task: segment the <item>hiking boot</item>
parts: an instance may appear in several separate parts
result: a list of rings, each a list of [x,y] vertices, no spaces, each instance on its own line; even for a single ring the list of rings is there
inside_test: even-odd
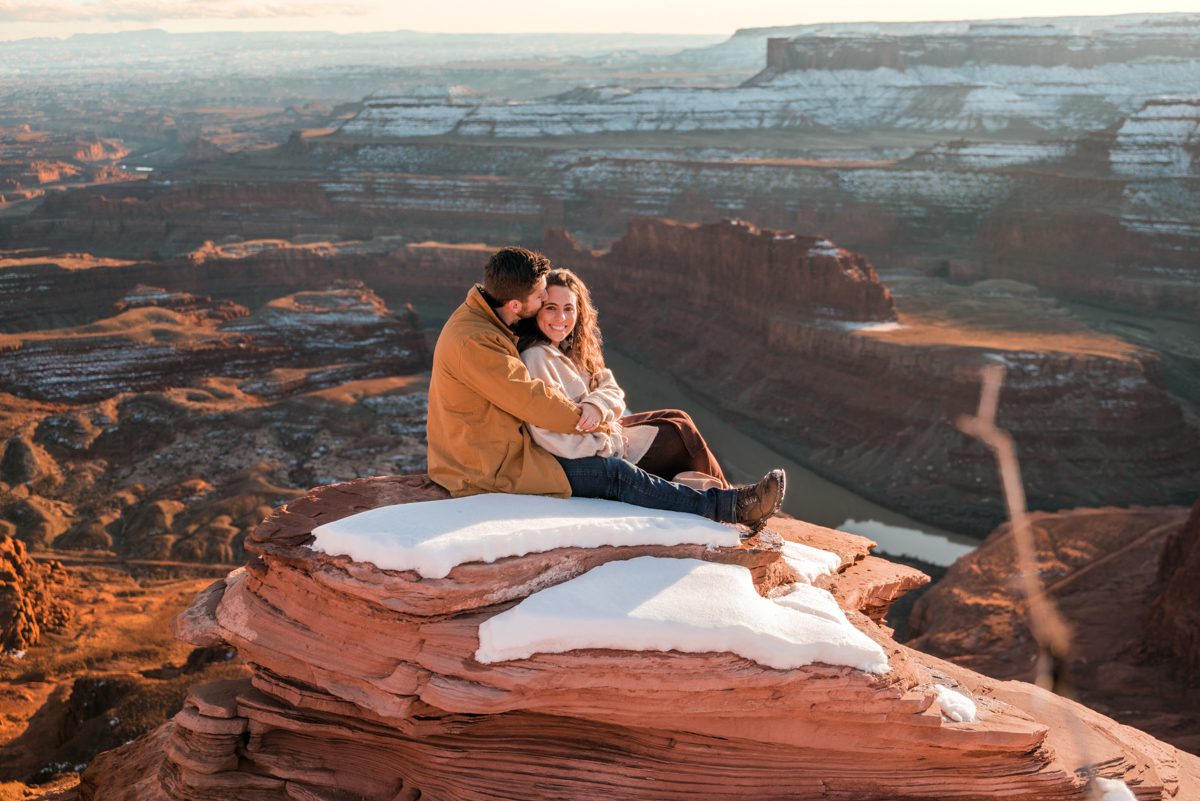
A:
[[[748,526],[753,534],[762,529],[768,519],[778,512],[785,495],[786,475],[783,469],[775,469],[766,474],[757,484],[739,487],[735,508],[736,522]]]

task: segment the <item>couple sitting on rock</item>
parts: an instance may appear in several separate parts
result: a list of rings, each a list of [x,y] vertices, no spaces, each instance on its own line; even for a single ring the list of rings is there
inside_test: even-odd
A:
[[[693,513],[719,522],[744,524],[756,532],[778,510],[786,489],[783,470],[773,470],[754,485],[731,487],[689,415],[676,409],[624,415],[624,393],[604,364],[596,315],[586,286],[571,270],[553,269],[545,256],[522,248],[506,247],[493,254],[485,266],[483,284],[474,286],[441,331],[434,353],[428,412],[429,476],[456,497],[488,492],[604,498],[649,508]]]

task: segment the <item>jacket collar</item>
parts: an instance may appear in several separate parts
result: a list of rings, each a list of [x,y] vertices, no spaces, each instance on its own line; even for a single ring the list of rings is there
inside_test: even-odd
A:
[[[478,283],[469,290],[466,297],[465,304],[471,312],[485,319],[515,342],[518,340],[514,331],[506,324],[499,317],[484,297],[482,293],[482,287]]]

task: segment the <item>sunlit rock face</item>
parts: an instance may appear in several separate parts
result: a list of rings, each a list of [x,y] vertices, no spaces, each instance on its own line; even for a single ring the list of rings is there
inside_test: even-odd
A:
[[[746,217],[766,226],[819,232],[869,255],[885,271],[904,264],[947,264],[956,278],[1008,277],[1101,305],[1194,318],[1200,308],[1200,279],[1195,275],[1200,236],[1191,212],[1200,201],[1194,167],[1195,94],[1200,82],[1200,19],[1193,15],[1130,16],[894,26],[814,26],[768,40],[765,70],[741,86],[715,89],[606,87],[505,105],[464,102],[464,98],[373,97],[337,134],[310,146],[337,164],[337,175],[321,184],[333,198],[381,215],[398,211],[427,226],[434,208],[490,229],[504,219],[511,226],[562,225],[590,237],[612,237],[630,214],[654,214],[706,221],[725,215]],[[686,149],[667,141],[680,133],[698,138]]]
[[[1087,791],[1077,770],[1084,751],[1146,799],[1168,799],[1196,791],[1198,760],[1060,698],[1018,683],[997,682],[896,645],[872,616],[924,577],[868,555],[869,540],[789,520],[774,520],[771,534],[731,548],[694,545],[568,548],[458,565],[441,579],[313,552],[313,528],[360,510],[445,496],[423,476],[398,476],[321,488],[274,514],[249,539],[258,559],[200,594],[175,625],[178,635],[193,643],[234,645],[252,672],[252,679],[195,686],[177,717],[150,735],[97,758],[81,778],[84,799],[279,797],[515,799],[813,798],[834,785],[840,798],[1082,799]],[[835,553],[835,573],[818,580],[850,623],[887,654],[886,674],[820,663],[783,670],[725,652],[692,653],[599,647],[482,663],[477,656],[483,624],[539,591],[560,587],[598,567],[640,557],[701,560],[747,573],[758,593],[768,598],[798,579],[782,555],[787,540]],[[937,687],[950,685],[977,708],[974,722],[954,722],[950,694]],[[1082,721],[1076,741],[1063,716]]]
[[[0,526],[0,652],[17,653],[19,659],[30,646],[37,645],[47,630],[62,630],[74,614],[71,605],[62,599],[62,591],[72,580],[59,562],[37,563],[30,557],[24,543],[10,536]]]
[[[1188,134],[1200,73],[1195,14],[944,23],[825,25],[741,32],[721,46],[679,54],[679,64],[717,63],[755,51],[761,74],[737,86],[590,86],[528,101],[497,103],[457,87],[374,94],[333,134],[296,138],[271,153],[241,155],[238,168],[215,180],[194,167],[156,172],[149,181],[54,195],[28,217],[0,227],[0,247],[45,243],[63,249],[103,249],[134,256],[179,254],[210,240],[317,235],[361,239],[403,231],[412,241],[535,241],[546,227],[566,227],[592,243],[618,237],[630,216],[657,215],[707,222],[733,215],[770,227],[819,234],[867,255],[884,274],[916,268],[970,280],[1001,277],[1030,282],[1073,300],[1192,320],[1200,309],[1200,237],[1191,212],[1199,202]]]

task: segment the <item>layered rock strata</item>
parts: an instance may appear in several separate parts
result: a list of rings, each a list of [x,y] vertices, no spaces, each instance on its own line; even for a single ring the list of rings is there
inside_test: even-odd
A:
[[[78,402],[97,401],[125,391],[144,391],[189,384],[207,376],[247,377],[280,368],[298,369],[343,363],[337,374],[310,383],[310,388],[351,380],[409,372],[424,365],[429,358],[415,316],[397,319],[371,290],[359,283],[345,287],[300,293],[274,300],[256,314],[227,300],[217,301],[140,285],[116,304],[121,313],[87,327],[44,331],[0,337],[0,384],[13,394],[40,400]],[[366,360],[359,348],[370,348],[370,360]]]
[[[897,318],[892,298],[862,259],[833,245],[742,224],[685,225],[663,220],[638,220],[605,254],[584,250],[561,232],[548,236],[544,247],[557,263],[579,269],[594,291],[608,340],[629,349],[762,432],[811,467],[893,507],[952,528],[987,533],[1005,516],[994,461],[986,450],[957,431],[954,420],[978,407],[980,367],[1001,362],[1007,370],[999,421],[1017,440],[1030,505],[1047,509],[1110,503],[1191,503],[1200,475],[1200,438],[1166,390],[1158,359],[1150,352],[1063,322],[1059,313],[1033,319],[1036,301],[998,283]],[[1011,330],[1011,319],[1026,314],[1025,330]],[[644,308],[649,286],[657,298],[652,313]]]
[[[456,799],[623,798],[838,797],[1083,799],[1087,790],[1079,774],[1082,748],[1103,776],[1124,780],[1143,799],[1183,797],[1200,789],[1200,761],[1075,705],[1018,683],[996,682],[896,645],[861,609],[883,607],[898,593],[921,582],[920,573],[893,565],[872,566],[866,540],[793,521],[777,521],[778,535],[836,551],[843,563],[829,587],[853,624],[885,649],[892,670],[881,676],[820,664],[778,671],[730,654],[586,650],[483,665],[474,659],[480,623],[541,588],[557,585],[599,564],[644,555],[697,558],[748,567],[760,593],[796,579],[770,536],[732,549],[689,546],[570,548],[455,567],[444,579],[427,579],[309,550],[313,526],[369,507],[445,497],[422,475],[368,480],[320,489],[274,514],[249,539],[257,559],[202,593],[177,623],[178,634],[194,643],[235,645],[253,673],[250,680],[195,687],[176,718],[150,735],[98,758],[81,778],[83,799],[305,798]],[[951,684],[974,699],[979,713],[974,723],[954,723],[947,716],[934,684]],[[1069,718],[1077,719],[1079,742],[1068,731]]]
[[[910,129],[968,132],[1031,128],[1057,133],[1103,129],[1158,94],[1191,94],[1200,70],[1200,18],[1181,15],[1172,17],[1114,20],[1112,26],[1078,33],[1067,19],[1019,23],[981,23],[955,33],[930,32],[893,35],[851,29],[823,34],[814,31],[767,41],[766,70],[735,88],[610,88],[564,94],[523,103],[464,103],[459,97],[424,103],[383,93],[366,99],[359,114],[341,126],[342,135],[380,140],[440,136],[524,139],[595,134],[783,129],[817,130]],[[853,96],[855,102],[829,102],[834,96]]]
[[[804,462],[886,503],[952,527],[987,533],[1003,516],[992,459],[953,428],[954,418],[978,404],[978,366],[1002,360],[1009,370],[1001,414],[1022,448],[1030,498],[1035,508],[1192,502],[1199,470],[1197,436],[1165,389],[1163,364],[1152,352],[1111,335],[1097,335],[1029,287],[994,280],[960,288],[904,281],[900,309],[867,260],[824,239],[727,223],[695,227],[640,219],[602,257],[578,247],[559,233],[542,244],[561,264],[578,268],[596,291],[608,340],[639,354],[741,419],[749,419]],[[187,269],[158,269],[169,292],[202,291],[256,304],[264,291],[294,291],[315,281],[362,280],[387,298],[410,299],[440,310],[454,307],[477,279],[491,246],[381,241],[299,244],[271,241],[208,245],[187,256]],[[82,304],[91,293],[125,297],[152,272],[154,265],[104,265],[72,270],[49,264],[22,267],[44,291],[23,297],[0,292],[0,306],[40,318],[53,315],[53,299]],[[235,320],[216,329],[226,336],[238,329],[291,354],[322,352],[338,360],[336,341],[320,347],[297,326],[269,326],[284,309],[276,305],[253,317]],[[274,398],[346,378],[345,370],[281,370],[241,383],[243,391]],[[283,305],[296,312],[296,297]]]
[[[370,292],[379,292],[402,317],[407,301],[459,302],[470,284],[477,280],[490,248],[484,245],[430,246],[387,237],[365,242],[306,243],[277,240],[255,240],[215,245],[209,242],[174,259],[162,261],[123,261],[78,254],[47,255],[42,257],[0,258],[0,330],[14,333],[77,326],[102,320],[115,308],[120,312],[148,306],[184,311],[198,304],[210,309],[227,309],[231,303],[256,309],[280,296],[322,288],[341,288],[343,296],[355,288],[365,291],[359,301],[362,311],[379,310]],[[308,315],[294,303],[275,304],[267,315],[282,320],[292,316],[287,308]],[[297,326],[255,325],[257,331],[298,334]],[[338,337],[336,326],[325,326],[319,338]],[[391,313],[387,309],[377,315],[379,324],[386,324]],[[332,297],[324,301],[305,296],[319,305],[333,303]],[[221,313],[219,322],[232,317]],[[356,280],[371,289],[357,287]]]
[[[1036,513],[1031,516],[1036,548],[1036,567],[1051,597],[1072,629],[1070,661],[1062,667],[1077,698],[1093,708],[1194,753],[1200,752],[1200,694],[1197,690],[1195,557],[1197,507],[1189,514],[1186,508],[1079,509],[1055,514]],[[1026,605],[1012,579],[1015,557],[1012,533],[1006,524],[995,531],[979,549],[959,559],[943,579],[917,601],[909,622],[910,646],[1000,679],[1030,680],[1037,648],[1030,632]]]

